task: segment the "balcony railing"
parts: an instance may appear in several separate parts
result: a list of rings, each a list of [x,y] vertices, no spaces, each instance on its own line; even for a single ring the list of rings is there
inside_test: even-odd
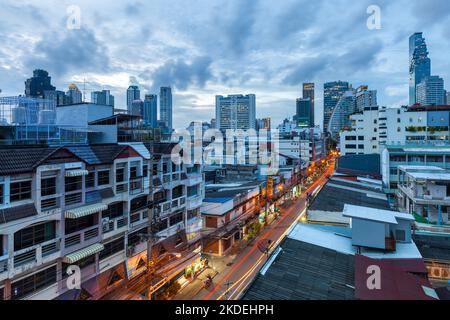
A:
[[[133,195],[138,194],[143,192],[143,178],[141,177],[138,178],[130,179],[130,194]]]
[[[28,248],[20,250],[14,253],[14,267],[18,267],[22,265],[39,261],[39,260],[59,251],[59,239],[54,239],[47,242]]]
[[[58,196],[56,197],[44,199],[41,199],[41,211],[45,211],[55,209],[60,207],[60,205],[59,201],[60,197]]]
[[[69,248],[83,243],[96,238],[99,236],[98,224],[86,230],[82,230],[68,235],[65,238],[65,248]]]
[[[70,194],[66,195],[65,198],[65,205],[68,206],[81,203],[82,201],[82,193],[80,192],[81,193]]]
[[[109,221],[108,223],[103,225],[102,229],[104,234],[107,233],[117,230],[126,226],[127,226],[127,217],[120,217]]]

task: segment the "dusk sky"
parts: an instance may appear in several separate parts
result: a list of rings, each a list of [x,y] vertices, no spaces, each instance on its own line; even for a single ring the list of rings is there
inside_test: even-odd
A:
[[[76,83],[82,91],[85,78],[88,101],[92,90],[110,89],[115,97],[116,107],[125,108],[125,91],[130,84],[139,84],[142,93],[159,93],[159,86],[172,86],[174,94],[174,127],[185,127],[193,120],[209,121],[214,115],[215,94],[256,93],[257,117],[271,117],[274,125],[295,114],[295,99],[301,96],[301,82],[316,82],[317,122],[321,124],[323,82],[338,80],[350,81],[354,87],[364,84],[378,91],[378,103],[389,107],[408,103],[408,37],[414,32],[424,32],[432,63],[432,74],[440,75],[446,82],[445,88],[450,90],[450,0],[353,1],[349,0],[328,1],[294,0],[195,0],[137,1],[131,4],[124,1],[24,1],[0,0],[0,85],[2,96],[23,94],[25,80],[31,76],[33,69],[40,68],[48,70],[54,85],[60,90],[67,90],[68,83]],[[373,4],[381,7],[381,30],[369,30],[366,25],[368,6]],[[66,10],[69,5],[77,5],[81,10],[81,29],[67,29],[66,24],[68,17]]]

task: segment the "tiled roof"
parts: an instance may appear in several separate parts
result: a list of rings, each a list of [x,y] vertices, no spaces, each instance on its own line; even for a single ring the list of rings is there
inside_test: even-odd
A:
[[[26,147],[22,148],[0,148],[0,175],[13,174],[17,174],[27,172],[39,165],[45,159],[58,149],[58,148],[41,147],[37,148],[31,148]]]
[[[34,205],[35,204],[25,204],[27,205],[23,205],[4,209],[0,209],[0,224],[4,224],[13,221],[21,219],[28,217],[37,215],[38,213]]]
[[[85,161],[90,165],[107,164],[112,163],[117,156],[129,146],[124,145],[110,144],[105,144],[103,145],[92,145],[74,146],[70,146],[66,148]]]

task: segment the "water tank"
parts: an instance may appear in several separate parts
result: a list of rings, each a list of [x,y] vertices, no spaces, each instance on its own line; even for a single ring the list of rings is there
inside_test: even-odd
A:
[[[12,108],[12,123],[15,124],[26,124],[27,117],[26,116],[26,108],[24,107],[19,107],[21,106]]]
[[[41,110],[39,113],[39,124],[44,125],[50,125],[55,124],[56,120],[56,114],[54,111],[50,110]]]

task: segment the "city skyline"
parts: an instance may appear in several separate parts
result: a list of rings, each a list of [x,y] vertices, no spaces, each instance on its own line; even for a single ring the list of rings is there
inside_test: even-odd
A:
[[[126,87],[137,83],[145,93],[157,93],[160,86],[173,86],[174,127],[185,127],[187,114],[192,119],[209,121],[214,113],[214,95],[253,93],[258,97],[257,117],[272,117],[274,124],[295,113],[295,100],[300,96],[303,82],[315,82],[317,111],[321,114],[323,102],[323,82],[342,80],[356,85],[366,84],[378,91],[379,104],[389,106],[396,106],[408,103],[408,36],[419,31],[424,33],[435,73],[447,81],[449,65],[444,59],[450,43],[437,23],[449,20],[450,7],[447,2],[438,0],[424,3],[414,2],[406,8],[401,1],[394,3],[380,2],[382,29],[370,31],[366,26],[368,1],[344,7],[346,12],[335,15],[337,5],[346,5],[345,1],[333,5],[324,2],[312,5],[299,1],[284,3],[273,10],[265,10],[271,3],[263,1],[245,4],[250,15],[237,24],[225,14],[242,10],[242,3],[232,2],[211,4],[200,1],[185,9],[182,17],[176,13],[181,1],[165,8],[160,2],[127,4],[116,3],[105,10],[101,2],[95,5],[83,0],[77,3],[81,11],[81,29],[70,30],[65,27],[66,6],[62,4],[53,6],[43,3],[38,6],[6,2],[1,26],[0,37],[6,45],[2,49],[2,59],[0,65],[0,86],[3,95],[15,95],[23,92],[23,82],[36,67],[48,70],[56,87],[62,89],[75,82],[80,89],[85,79],[88,92],[108,89],[115,96],[117,108],[125,108]],[[174,18],[172,24],[145,22],[140,18],[149,6],[158,14]],[[26,26],[19,26],[8,17],[20,11],[31,19]],[[62,18],[50,21],[43,20],[45,10]],[[291,13],[299,17],[305,15],[306,19],[286,19]],[[70,43],[76,48],[72,54],[64,48]],[[127,20],[132,18],[136,23],[126,29]],[[329,25],[322,25],[325,18],[329,20]],[[323,123],[320,115],[315,124]],[[53,39],[58,40],[59,45],[53,46]],[[439,5],[440,10],[430,10]],[[291,10],[297,7],[303,10]]]

